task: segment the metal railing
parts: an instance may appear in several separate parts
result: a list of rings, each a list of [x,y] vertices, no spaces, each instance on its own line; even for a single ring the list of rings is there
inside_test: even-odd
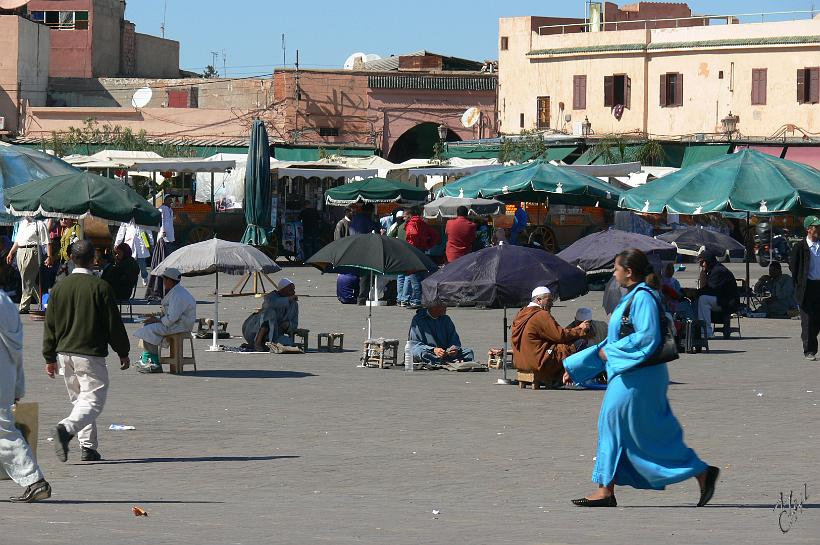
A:
[[[813,19],[818,12],[817,10],[796,10],[794,11],[786,11],[750,13],[727,15],[704,15],[685,17],[635,20],[607,21],[603,20],[599,23],[601,31],[612,31],[623,30],[619,27],[626,27],[630,30],[646,30],[652,28],[674,28],[700,26],[711,26],[713,21],[721,21],[725,24],[736,24],[756,22],[770,22],[804,20]],[[560,34],[566,34],[568,29],[572,29],[568,33],[592,32],[593,23],[589,21],[582,23],[538,26],[538,35],[550,35],[559,34],[559,32],[551,32],[543,33],[544,29],[560,29]],[[699,21],[703,24],[697,25],[691,24],[681,25],[685,21]],[[656,26],[660,23],[665,23],[660,26]]]

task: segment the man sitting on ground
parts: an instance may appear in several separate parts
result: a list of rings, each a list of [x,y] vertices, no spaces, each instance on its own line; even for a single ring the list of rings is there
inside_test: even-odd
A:
[[[181,274],[176,268],[166,268],[161,275],[165,294],[161,303],[163,311],[161,317],[149,317],[143,322],[144,326],[133,334],[140,339],[143,351],[140,361],[135,364],[139,373],[161,373],[162,369],[159,360],[160,346],[164,337],[179,333],[190,333],[196,321],[196,300],[185,288],[180,285]]]
[[[588,335],[591,330],[590,321],[584,321],[572,329],[561,328],[549,311],[553,305],[553,296],[548,287],[540,286],[533,289],[531,303],[517,314],[512,324],[512,337],[513,359],[516,370],[538,374],[538,381],[548,386],[560,384],[564,372],[563,361],[566,357],[576,352],[574,342]]]
[[[278,289],[265,296],[262,308],[249,316],[243,324],[242,329],[243,336],[248,346],[260,351],[268,351],[267,342],[289,346],[294,346],[293,335],[298,327],[299,310],[298,305],[298,298],[295,292],[295,285],[289,278],[282,278],[278,284]]]
[[[783,274],[780,262],[772,262],[769,266],[769,274],[762,277],[756,284],[754,289],[755,293],[767,293],[771,294],[762,301],[758,311],[766,313],[766,316],[770,318],[785,318],[789,316],[789,311],[798,308],[794,295],[795,290],[793,281],[790,275]]]
[[[418,362],[439,365],[461,361],[474,361],[474,351],[461,346],[461,341],[454,324],[450,317],[446,315],[446,305],[437,302],[418,310],[411,323],[409,336],[413,361]]]

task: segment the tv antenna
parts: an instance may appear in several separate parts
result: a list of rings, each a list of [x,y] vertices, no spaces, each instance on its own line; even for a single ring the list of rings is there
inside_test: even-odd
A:
[[[282,33],[281,38],[281,47],[283,55],[283,62],[282,64],[283,68],[286,67],[286,37],[284,33]]]
[[[162,39],[163,38],[165,38],[166,23],[167,5],[167,0],[164,0],[163,18],[160,26]]]

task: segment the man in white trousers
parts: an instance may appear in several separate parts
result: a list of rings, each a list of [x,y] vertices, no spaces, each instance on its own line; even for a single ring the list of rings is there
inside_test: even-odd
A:
[[[22,353],[23,345],[23,328],[15,305],[4,292],[0,290],[0,468],[19,485],[26,488],[22,495],[10,498],[11,503],[28,503],[49,498],[51,494],[51,488],[34,458],[31,449],[15,425],[13,405],[25,395],[25,384]]]
[[[101,459],[98,449],[96,421],[105,404],[109,380],[106,359],[109,344],[119,356],[121,370],[127,369],[130,364],[129,357],[130,343],[116,303],[116,297],[110,284],[93,275],[91,269],[94,257],[94,247],[88,240],[79,240],[72,245],[71,258],[75,266],[73,272],[52,289],[46,313],[43,340],[43,352],[48,376],[54,378],[59,366],[63,371],[65,382],[73,408],[69,416],[59,422],[54,433],[55,452],[61,462],[67,461],[69,441],[76,436],[82,448],[81,461],[95,461]]]

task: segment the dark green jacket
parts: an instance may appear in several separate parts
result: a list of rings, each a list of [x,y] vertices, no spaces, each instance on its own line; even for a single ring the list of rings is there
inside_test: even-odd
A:
[[[43,355],[47,363],[56,362],[57,353],[62,353],[101,357],[107,356],[109,344],[120,357],[128,356],[130,343],[116,303],[116,296],[108,283],[90,274],[74,272],[55,286],[51,291],[45,318],[43,341]]]

